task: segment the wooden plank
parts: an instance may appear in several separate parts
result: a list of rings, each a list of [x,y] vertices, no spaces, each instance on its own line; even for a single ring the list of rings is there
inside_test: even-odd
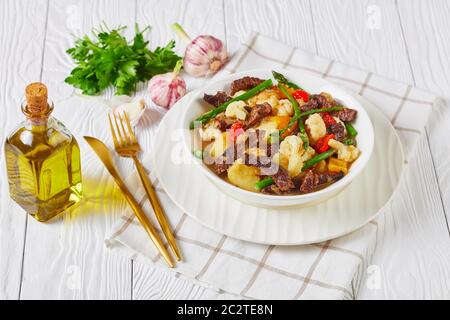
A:
[[[310,2],[305,0],[266,1],[250,0],[245,1],[235,0],[230,1],[225,1],[225,20],[227,40],[229,47],[236,47],[236,43],[240,43],[246,40],[246,37],[250,32],[255,31],[291,45],[312,52],[316,52],[316,48]]]
[[[317,39],[318,54],[350,65],[404,82],[410,83],[412,79],[406,55],[406,50],[402,38],[399,20],[395,8],[395,2],[388,0],[339,1],[325,0],[311,1],[315,32]]]
[[[23,2],[10,0],[0,2],[0,41],[3,45],[0,54],[0,104],[2,108],[0,119],[0,139],[3,149],[3,142],[7,134],[24,119],[20,109],[25,87],[29,82],[39,80],[41,71],[43,45],[45,33],[45,27],[47,5],[46,1],[40,0]],[[0,257],[0,299],[15,299],[19,298],[22,265],[24,240],[26,224],[26,216],[21,208],[9,198],[8,182],[6,177],[4,152],[0,152]]]
[[[83,140],[81,135],[92,135],[109,142],[110,134],[106,119],[107,108],[94,99],[78,97],[71,86],[64,83],[64,79],[71,70],[72,64],[65,50],[73,44],[73,33],[79,35],[88,33],[103,21],[110,27],[115,27],[120,24],[133,27],[135,19],[134,2],[117,1],[83,1],[67,0],[65,1],[50,1],[49,14],[42,79],[49,87],[49,94],[55,102],[54,115],[66,125],[75,135],[80,145],[82,157],[84,199],[80,206],[66,213],[63,218],[48,224],[42,224],[30,218],[28,225],[21,299],[126,299],[131,297],[131,260],[111,255],[104,245],[104,239],[111,229],[116,219],[127,206],[120,193],[98,160]],[[111,90],[105,94],[111,95]]]
[[[418,142],[417,155],[408,163],[409,169],[405,174],[395,197],[389,205],[390,209],[385,215],[378,228],[385,229],[380,235],[376,251],[373,258],[372,264],[379,273],[381,281],[379,287],[373,284],[373,274],[368,274],[362,285],[358,298],[363,299],[450,299],[450,243],[444,218],[443,210],[440,204],[438,185],[434,173],[427,141],[427,137],[423,135]]]
[[[171,271],[159,269],[157,267],[151,266],[137,262],[134,262],[133,267],[134,273],[133,299],[150,299],[154,300],[179,299],[190,299],[195,300],[214,299],[218,300],[239,299],[239,296],[205,287],[193,282],[192,279],[187,279]]]
[[[409,1],[399,0],[398,5],[398,12],[402,23],[405,40],[409,48],[408,52],[416,86],[428,89],[439,94],[446,99],[446,104],[434,112],[427,128],[429,140],[440,188],[441,197],[445,208],[448,227],[450,220],[450,157],[450,146],[447,139],[450,122],[450,75],[448,71],[450,67],[450,46],[448,13],[450,12],[450,2],[445,0],[426,1]]]
[[[445,272],[428,272],[427,268],[417,268],[427,263],[435,265],[437,269],[448,268],[450,261],[444,252],[448,249],[448,242],[442,241],[447,235],[441,202],[434,196],[440,192],[432,171],[420,172],[422,175],[412,174],[407,180],[407,184],[401,194],[398,206],[389,210],[386,214],[386,223],[379,230],[385,230],[380,236],[383,240],[378,246],[372,264],[380,266],[383,277],[383,287],[377,290],[371,290],[369,286],[364,285],[369,278],[364,279],[358,298],[394,298],[435,297],[440,295],[448,285],[442,277],[447,276]],[[341,61],[402,81],[413,84],[414,78],[408,62],[408,50],[402,36],[402,30],[394,2],[390,1],[351,1],[341,2],[321,0],[312,2],[312,7],[317,38],[325,41],[317,41],[319,54]],[[417,166],[424,166],[432,170],[433,164],[426,140],[422,140],[417,152],[419,164],[411,165],[412,170],[417,170]],[[373,12],[380,12],[379,28],[376,21],[367,20],[373,18]],[[404,276],[405,274],[412,275],[414,279],[414,290],[408,282],[412,279]],[[431,190],[432,192],[418,192]],[[429,228],[431,221],[433,228]],[[372,23],[369,29],[368,22]]]

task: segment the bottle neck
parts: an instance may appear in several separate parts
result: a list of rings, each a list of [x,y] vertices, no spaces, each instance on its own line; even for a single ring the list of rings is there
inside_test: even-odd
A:
[[[23,102],[21,106],[22,111],[26,118],[26,124],[32,127],[37,129],[42,128],[46,128],[52,112],[54,107],[53,102],[49,99],[46,108],[42,108],[39,112],[31,108],[29,108],[26,101]]]

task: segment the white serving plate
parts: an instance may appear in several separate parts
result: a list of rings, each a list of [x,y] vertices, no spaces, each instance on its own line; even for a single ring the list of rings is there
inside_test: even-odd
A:
[[[257,243],[280,245],[296,245],[320,242],[347,234],[361,227],[376,217],[382,208],[390,199],[399,181],[404,164],[404,158],[401,143],[394,128],[381,112],[372,104],[361,98],[356,98],[364,107],[371,119],[376,137],[373,153],[364,171],[345,189],[339,195],[317,205],[302,208],[294,207],[273,209],[253,206],[234,199],[221,191],[200,171],[198,165],[192,162],[184,147],[181,115],[189,102],[191,93],[171,108],[160,124],[154,142],[152,157],[152,166],[162,186],[169,196],[183,211],[203,225],[231,237]]]
[[[353,164],[345,177],[321,190],[305,194],[279,196],[253,192],[239,188],[219,177],[207,166],[201,161],[195,158],[192,151],[195,149],[193,141],[193,131],[184,131],[185,146],[192,158],[193,162],[197,163],[201,171],[205,175],[224,192],[241,201],[258,206],[274,207],[315,205],[334,196],[346,188],[363,170],[367,164],[373,152],[374,140],[373,126],[369,117],[363,106],[350,94],[341,88],[321,78],[307,73],[297,72],[290,72],[283,70],[283,74],[292,81],[301,85],[307,92],[316,93],[325,92],[329,93],[338,101],[344,105],[358,111],[358,115],[353,125],[358,132],[357,141],[361,154]],[[257,69],[233,74],[212,82],[200,90],[196,91],[180,114],[183,127],[188,128],[192,120],[211,109],[209,105],[203,101],[203,93],[213,94],[220,90],[226,90],[232,81],[247,76],[251,76],[266,79],[272,78],[272,71],[268,69]]]

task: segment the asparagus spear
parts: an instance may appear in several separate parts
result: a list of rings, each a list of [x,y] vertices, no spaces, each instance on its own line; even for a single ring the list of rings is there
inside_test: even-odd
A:
[[[302,171],[304,171],[309,168],[313,166],[319,162],[326,159],[331,156],[335,153],[335,151],[334,149],[330,149],[330,150],[324,152],[317,155],[310,159],[306,161],[305,161]]]
[[[348,123],[345,123],[346,128],[348,133],[349,133],[351,137],[355,137],[358,133],[357,131],[350,122],[346,122]]]
[[[260,181],[255,184],[255,188],[258,190],[261,190],[266,187],[274,183],[274,182],[273,178],[269,178],[271,177],[264,179]]]
[[[271,79],[268,79],[243,94],[231,99],[223,104],[199,117],[194,121],[190,122],[190,129],[194,129],[195,122],[199,122],[204,123],[215,117],[218,114],[226,110],[227,106],[233,102],[242,100],[246,100],[254,96],[258,93],[269,87],[273,84]]]
[[[299,86],[285,78],[285,76],[280,73],[276,72],[277,71],[272,71],[273,77],[280,83],[282,83],[288,86],[289,87],[297,90],[298,89],[305,91]]]
[[[288,91],[285,87],[279,84],[278,85],[278,86],[281,91],[288,99],[291,103],[294,109],[294,115],[290,120],[286,128],[284,128],[279,132],[280,136],[287,130],[292,126],[293,126],[296,121],[298,121],[298,125],[300,134],[300,138],[302,139],[304,146],[306,149],[309,145],[309,140],[304,127],[303,120],[301,116],[301,111],[298,103]]]

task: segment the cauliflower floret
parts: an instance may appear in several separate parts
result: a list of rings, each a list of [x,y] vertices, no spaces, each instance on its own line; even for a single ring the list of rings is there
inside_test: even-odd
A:
[[[274,154],[272,158],[272,161],[276,163],[288,171],[289,159],[286,155],[284,155],[279,152],[278,152]]]
[[[219,137],[222,133],[219,129],[212,127],[208,127],[204,129],[200,129],[200,135],[203,141],[209,141],[214,140]]]
[[[280,153],[281,153],[287,156],[289,156],[295,153],[302,153],[303,149],[303,142],[300,137],[293,135],[286,137],[280,144],[280,149],[279,147]]]
[[[245,93],[247,91],[243,90],[239,90],[241,91],[237,91],[232,97],[234,98],[239,96]]]
[[[227,107],[225,112],[225,116],[228,118],[243,120],[245,120],[248,114],[245,108],[246,104],[244,101],[237,101],[230,103]]]
[[[304,152],[302,155],[302,161],[304,162],[312,158],[316,153],[314,149],[310,146],[308,146],[308,147]]]
[[[290,101],[287,99],[280,99],[279,102],[277,110],[277,115],[282,116],[291,116],[294,114],[294,110],[292,105]]]
[[[326,135],[327,131],[326,126],[321,116],[317,113],[311,115],[306,119],[305,123],[309,131],[312,142],[315,142],[322,137]]]
[[[279,102],[279,98],[277,92],[271,89],[266,89],[257,95],[249,99],[248,100],[249,106],[253,106],[257,104],[262,104],[266,102],[270,104],[272,108],[276,108],[277,107]]]
[[[351,162],[355,160],[356,160],[360,153],[359,149],[352,145],[346,145],[336,140],[332,139],[330,139],[328,143],[329,146],[334,149],[338,151],[337,152],[338,159],[343,160],[347,162]]]
[[[305,150],[303,146],[303,142],[300,137],[296,136],[288,136],[281,142],[280,146],[279,153],[274,155],[274,159],[273,160],[286,169],[287,169],[290,176],[294,177],[300,174],[302,168],[305,161],[310,159],[315,153],[313,148],[309,147]]]

